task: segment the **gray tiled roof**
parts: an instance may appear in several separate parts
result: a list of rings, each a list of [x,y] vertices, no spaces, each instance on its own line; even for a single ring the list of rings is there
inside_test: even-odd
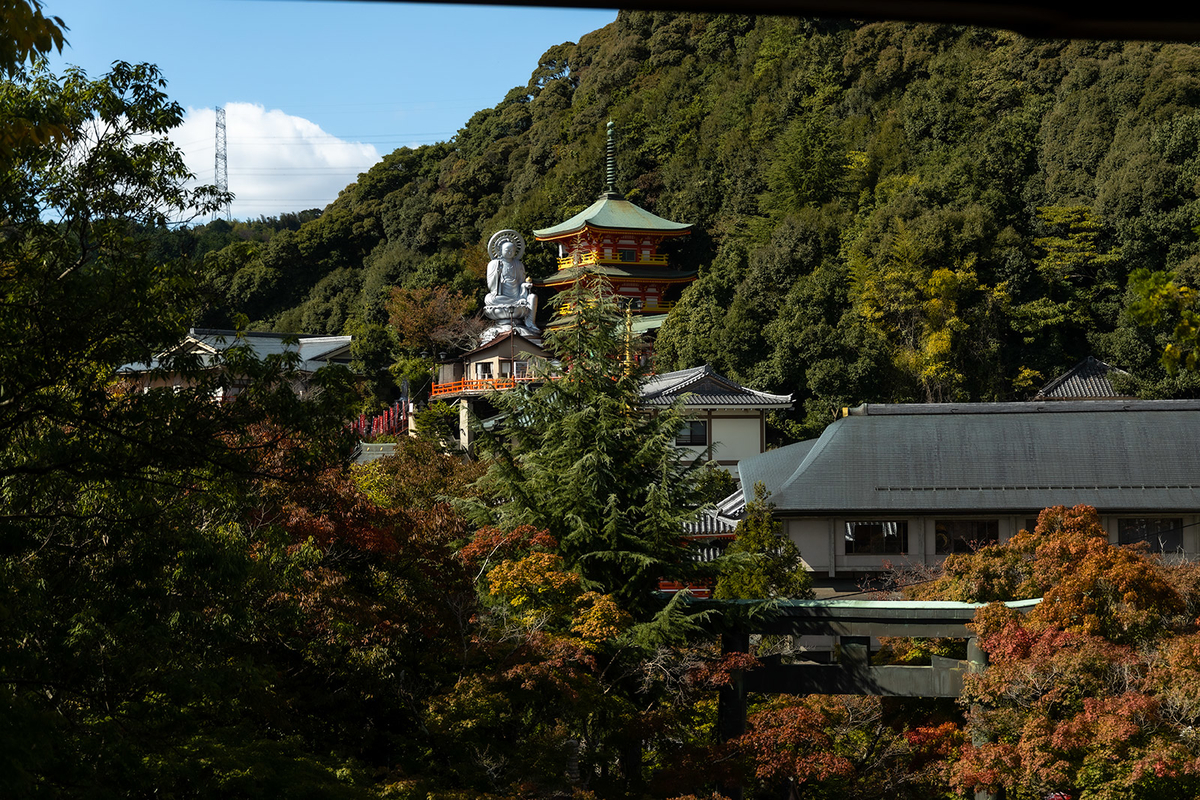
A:
[[[764,481],[779,512],[803,514],[902,512],[978,512],[1027,513],[1052,505],[1090,504],[1103,511],[1154,512],[1200,510],[1200,401],[1063,401],[1043,403],[890,405],[861,406],[827,428],[820,438],[743,460],[739,466],[743,491],[750,493],[756,480]]]
[[[677,399],[682,398],[686,407],[749,407],[789,408],[793,403],[791,395],[777,395],[748,388],[718,374],[708,365],[651,376],[643,385],[643,401],[650,406],[669,406]]]
[[[1123,395],[1115,390],[1109,378],[1109,373],[1127,375],[1127,373],[1093,357],[1089,356],[1044,386],[1033,399],[1037,400],[1086,399],[1129,399],[1130,395]]]
[[[738,490],[722,500],[711,509],[702,513],[695,521],[684,524],[684,533],[693,536],[706,536],[729,535],[733,533],[744,512],[745,504],[742,492]]]
[[[706,511],[698,515],[695,520],[684,524],[683,529],[685,534],[691,536],[707,536],[728,535],[733,533],[738,521],[724,518],[710,511]]]

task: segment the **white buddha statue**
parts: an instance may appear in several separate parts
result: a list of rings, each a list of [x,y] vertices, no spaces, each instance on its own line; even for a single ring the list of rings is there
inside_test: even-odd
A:
[[[488,250],[492,258],[487,267],[486,277],[488,290],[484,303],[484,316],[497,321],[483,336],[484,343],[514,328],[526,336],[536,336],[538,331],[535,322],[537,298],[532,289],[532,283],[526,279],[525,269],[521,260],[525,247],[524,239],[514,230],[503,230],[494,234],[489,241]]]

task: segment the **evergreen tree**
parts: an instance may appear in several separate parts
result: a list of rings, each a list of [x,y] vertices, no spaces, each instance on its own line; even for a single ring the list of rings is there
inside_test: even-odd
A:
[[[772,509],[765,486],[760,482],[754,486],[755,497],[746,507],[746,517],[737,524],[736,538],[727,551],[730,555],[745,554],[749,559],[739,560],[721,576],[714,591],[714,598],[721,599],[812,598],[811,577],[805,569],[799,549],[782,531],[782,524],[772,518]]]
[[[550,532],[568,566],[578,571],[586,588],[613,594],[624,608],[642,617],[647,610],[658,578],[685,578],[694,568],[690,550],[682,540],[682,525],[700,503],[694,475],[698,464],[686,462],[673,442],[683,422],[679,406],[651,412],[641,405],[641,384],[646,371],[636,360],[630,335],[624,331],[611,288],[603,283],[593,287],[578,283],[553,301],[571,312],[547,333],[546,346],[558,363],[541,373],[542,381],[502,392],[491,399],[501,412],[502,424],[482,433],[481,450],[493,463],[479,485],[485,499],[472,505],[473,522],[509,530],[525,524]]]

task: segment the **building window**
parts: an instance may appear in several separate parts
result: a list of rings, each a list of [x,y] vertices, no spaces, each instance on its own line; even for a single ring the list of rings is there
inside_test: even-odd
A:
[[[908,550],[908,521],[856,521],[846,523],[846,554],[905,554]]]
[[[492,379],[493,375],[491,362],[479,362],[475,364],[476,378],[482,380],[487,380]]]
[[[935,524],[936,534],[936,554],[942,555],[973,552],[986,545],[998,543],[998,520],[937,520]]]
[[[706,446],[708,443],[708,428],[706,420],[692,420],[685,422],[675,440],[676,445],[683,446]]]
[[[513,373],[516,378],[524,378],[528,376],[528,361],[513,361]]]
[[[1123,518],[1118,520],[1118,542],[1123,545],[1144,542],[1150,545],[1150,552],[1159,553],[1175,553],[1183,551],[1182,531],[1183,525],[1183,518]]]
[[[617,251],[620,262],[637,262],[637,255],[635,249],[629,249],[621,248]]]

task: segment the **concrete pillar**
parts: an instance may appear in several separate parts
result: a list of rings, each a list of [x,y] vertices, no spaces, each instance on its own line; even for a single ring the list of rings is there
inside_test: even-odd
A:
[[[470,402],[466,397],[459,399],[459,444],[465,452],[470,453],[474,440],[474,433],[470,424]]]

